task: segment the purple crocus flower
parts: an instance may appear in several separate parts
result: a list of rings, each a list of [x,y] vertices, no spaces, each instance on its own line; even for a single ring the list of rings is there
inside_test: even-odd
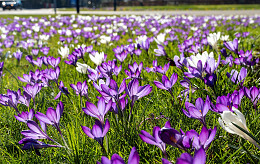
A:
[[[55,58],[51,56],[50,55],[47,59],[49,65],[51,65],[55,70],[59,64],[61,60],[61,58],[60,57],[56,58]]]
[[[122,65],[119,66],[119,68],[116,64],[115,67],[113,69],[113,75],[118,76],[118,75],[121,71],[122,69]]]
[[[157,63],[157,59],[153,61],[153,66],[151,67],[147,67],[145,68],[148,73],[151,72],[156,72]]]
[[[107,157],[103,156],[101,158],[101,162],[97,162],[97,164],[125,164],[125,163],[122,157],[121,157],[117,154],[113,154],[110,161]],[[140,157],[139,156],[137,151],[135,147],[133,147],[129,155],[128,162],[128,164],[139,164]]]
[[[147,53],[148,51],[150,46],[151,40],[149,39],[145,39],[147,40],[143,41],[139,44],[141,48],[145,50]]]
[[[128,95],[131,101],[131,108],[129,116],[129,122],[131,117],[131,116],[135,101],[136,101],[142,97],[146,96],[147,95],[152,91],[152,87],[148,84],[144,86],[139,86],[139,82],[136,78],[129,82],[129,83],[125,90],[127,95]]]
[[[231,55],[228,57],[226,57],[226,60],[222,60],[222,62],[224,65],[229,64],[229,67],[232,67],[234,62],[233,61],[233,56]]]
[[[173,96],[172,89],[173,86],[176,82],[178,78],[178,75],[174,73],[173,73],[170,79],[165,75],[162,76],[162,83],[158,81],[154,81],[154,83],[157,87],[161,89],[166,90]]]
[[[242,35],[242,37],[246,37],[251,33],[249,32],[243,32]]]
[[[37,83],[36,82],[33,86],[29,84],[26,85],[26,87],[23,87],[25,92],[26,92],[30,95],[34,102],[36,94],[38,94],[40,91],[42,87]]]
[[[233,69],[231,72],[232,73],[227,73],[227,77],[230,78],[231,78],[231,80],[233,83],[238,84],[240,83],[241,87],[242,86],[245,79],[247,75],[247,69],[243,67],[242,67],[239,73],[237,73],[239,72]]]
[[[56,111],[51,107],[48,108],[46,112],[46,115],[42,113],[38,112],[35,115],[35,116],[38,120],[47,124],[53,125],[59,132],[61,135],[61,132],[59,126],[59,122],[64,109],[63,103],[60,101],[57,105]]]
[[[43,56],[41,57],[44,65],[48,67],[49,63],[48,62],[48,57],[47,56]]]
[[[9,48],[13,45],[13,41],[12,41],[8,39],[9,40],[5,40],[4,43],[5,47],[8,48]]]
[[[74,52],[71,53],[78,57],[78,59],[82,58],[84,62],[84,54],[86,53],[86,49],[84,47],[84,49],[81,47],[77,49],[74,49]]]
[[[170,64],[170,62],[166,64],[165,63],[164,67],[160,66],[157,66],[156,69],[157,72],[162,74],[166,74],[167,70],[168,71]]]
[[[134,55],[136,50],[135,49],[135,44],[131,43],[133,44],[129,44],[126,49],[127,52],[130,53],[131,57],[133,57],[133,53]],[[138,57],[140,55],[139,53]],[[138,48],[138,50],[139,50],[139,49]],[[141,51],[141,50],[140,49],[140,51]]]
[[[19,62],[21,60],[23,52],[22,53],[19,49],[18,51],[13,53],[13,55],[18,61]]]
[[[29,74],[23,74],[23,78],[18,76],[18,79],[23,82],[33,85],[36,84],[34,83],[39,81],[36,79],[35,78],[40,75],[38,73],[39,69],[38,72],[36,69],[35,73],[32,71],[29,72]]]
[[[90,53],[91,53],[93,49],[93,45],[89,45],[91,46],[86,46],[84,49],[85,52]]]
[[[25,111],[27,112],[22,112],[22,113],[17,115],[16,117],[16,115],[14,116],[18,121],[26,123],[28,120],[32,120],[34,116],[34,111],[32,108],[29,112]]]
[[[110,127],[110,122],[109,124],[108,118],[105,122],[104,127],[103,127],[102,123],[98,120],[95,121],[95,125],[93,125],[92,130],[89,128],[85,126],[80,125],[82,126],[81,127],[84,133],[89,137],[97,141],[101,146],[103,149],[103,140]]]
[[[190,136],[192,139],[193,140],[192,145],[196,150],[200,150],[198,149],[202,148],[206,150],[210,145],[212,141],[213,141],[216,134],[217,129],[215,126],[214,129],[208,129],[204,126],[203,126],[201,131],[199,135],[197,133],[193,133],[192,136]]]
[[[73,54],[69,55],[67,56],[69,57],[67,57],[69,61],[64,61],[66,64],[75,66],[76,67],[77,60],[78,60],[77,56],[76,56]]]
[[[43,47],[39,50],[45,55],[47,55],[50,49],[50,47]]]
[[[234,64],[235,63],[236,65],[240,65],[242,64],[246,66],[253,66],[257,63],[259,62],[259,58],[253,58],[252,51],[252,50],[250,51],[248,50],[245,52],[242,50],[239,51],[239,56],[240,56],[239,58],[235,58]]]
[[[112,60],[114,61],[108,61],[107,63],[105,62],[100,64],[102,65],[98,66],[98,70],[100,71],[103,76],[103,77],[108,78],[112,78],[112,76],[113,74],[117,76],[121,70],[122,69],[122,65],[118,67],[116,64],[116,60]]]
[[[161,129],[160,127],[156,126],[155,126],[153,130],[153,136],[152,136],[147,132],[143,130],[141,130],[141,134],[139,134],[139,135],[142,140],[143,141],[149,144],[154,145],[161,149],[161,150],[166,157],[167,157],[166,150],[166,144],[161,140],[159,136],[159,132]]]
[[[134,50],[133,54],[137,55],[135,56],[140,56],[142,52],[140,49],[136,49],[138,50]]]
[[[110,88],[105,84],[101,84],[101,88],[102,90],[98,92],[104,97],[104,100],[105,98],[107,102],[108,101],[112,98],[114,101],[118,102],[121,98],[120,99],[120,94],[125,90],[126,86],[125,78],[122,82],[119,88],[118,87],[117,83],[112,79],[110,79]]]
[[[37,56],[39,52],[39,49],[33,49],[31,50],[33,55]]]
[[[131,100],[132,101],[131,106],[133,106],[136,100],[137,100],[147,95],[152,91],[152,87],[148,84],[144,86],[139,86],[139,82],[138,79],[133,79],[132,82],[131,80],[125,90],[127,94]]]
[[[187,117],[196,119],[200,120],[203,125],[206,126],[205,117],[207,113],[209,110],[210,108],[211,110],[210,104],[210,100],[208,96],[207,97],[205,103],[204,102],[202,98],[197,98],[196,101],[195,106],[192,104],[188,102],[185,102],[185,106],[187,110],[187,111],[183,109],[182,110],[183,112]]]
[[[82,96],[88,97],[88,87],[86,81],[82,82],[84,83],[78,82],[77,81],[77,85],[73,84],[70,84],[71,87],[74,91],[75,89],[76,94]]]
[[[204,83],[209,86],[213,88],[215,86],[217,79],[217,77],[215,73],[211,74],[213,75],[207,74],[204,78]]]
[[[187,59],[185,57],[183,53],[180,55],[180,57],[176,55],[174,57],[174,59],[173,59],[176,66],[177,67],[181,69],[182,69],[183,66],[186,66],[187,68],[188,64]]]
[[[228,42],[224,42],[224,46],[225,46],[230,50],[237,54],[238,54],[238,39],[236,38],[232,41]]]
[[[220,51],[223,56],[226,57],[227,57],[227,53],[225,48],[222,48]],[[231,54],[231,56],[232,56],[232,55]]]
[[[23,145],[22,150],[34,149],[35,150],[43,148],[54,147],[63,147],[59,145],[54,145],[46,144],[43,142],[33,139],[27,138],[25,138],[21,140],[20,139],[19,144],[24,144],[24,147]],[[40,153],[36,151],[36,154],[39,155],[40,155]]]
[[[37,66],[40,67],[42,67],[43,62],[42,57],[38,57],[37,60],[32,60],[32,63]]]
[[[31,55],[27,55],[25,58],[28,62],[34,66],[33,61],[33,57]]]
[[[28,126],[30,130],[24,130],[20,133],[23,134],[25,138],[32,139],[47,139],[53,141],[46,133],[47,132],[43,132],[42,130],[38,125],[37,123],[31,120],[28,120],[27,122],[27,126]],[[43,130],[46,131],[45,127],[46,128],[47,127],[41,126],[45,128]]]
[[[212,75],[219,65],[220,64],[221,56],[219,55],[217,63],[216,62],[214,58],[213,57],[209,57],[206,63],[205,64],[205,69],[206,73]]]
[[[184,153],[180,156],[181,157],[177,159],[176,164],[205,164],[206,162],[206,154],[204,149],[202,148],[200,149],[199,150],[195,152],[194,157],[193,157],[188,153]]]
[[[98,119],[103,125],[104,123],[104,117],[107,112],[108,112],[111,107],[112,103],[112,101],[109,101],[106,105],[105,100],[103,97],[101,97],[98,102],[97,105],[97,107],[93,104],[89,102],[86,102],[86,108],[81,109],[88,115],[92,117],[94,117]]]
[[[58,84],[58,79],[60,74],[60,70],[59,66],[54,70],[50,68],[46,73],[45,71],[44,75],[47,79],[52,80],[57,84]]]
[[[58,87],[60,91],[59,92],[54,99],[56,100],[57,99],[61,96],[61,93],[65,94],[68,98],[69,93],[68,90],[68,89],[69,88],[65,87],[63,82],[61,80],[60,83]]]
[[[127,55],[127,53],[125,52],[121,52],[123,53],[118,54],[120,53],[116,53],[115,56],[121,63],[126,59]]]
[[[164,46],[160,45],[157,45],[158,49],[155,49],[154,52],[156,53],[155,56],[166,56],[166,52],[165,51]]]
[[[236,109],[237,108],[240,106],[241,102],[242,99],[245,94],[245,92],[243,88],[242,87],[239,91],[235,90],[231,95],[230,98],[229,98],[232,103],[232,107],[233,105]]]
[[[167,121],[165,124],[165,125],[159,132],[159,136],[162,141],[166,144],[168,144],[178,148],[186,150],[185,149],[185,147],[182,142],[183,142],[184,134],[182,134],[178,131],[171,127],[170,122],[171,121]],[[190,146],[189,144],[188,147]]]
[[[122,46],[118,46],[112,50],[117,54],[120,54],[125,51],[125,49],[124,45],[120,45]]]
[[[121,98],[119,102],[119,106],[122,111],[124,111],[125,110],[128,103],[128,98]],[[122,95],[121,97],[123,97]],[[125,94],[124,93],[124,95],[125,95]]]
[[[95,82],[97,82],[98,79],[103,77],[99,69],[97,67],[94,71],[94,69],[88,69],[89,74],[88,75],[89,79]]]
[[[216,103],[215,108],[211,109],[213,111],[218,113],[222,113],[224,111],[232,111],[233,113],[232,107],[238,108],[240,105],[242,97],[243,99],[244,94],[244,90],[242,89],[241,89],[238,91],[235,90],[232,94],[228,94],[225,96],[226,95],[220,96],[218,96],[216,100]]]
[[[245,87],[244,89],[247,97],[250,99],[251,99],[251,100],[253,104],[255,109],[257,109],[257,104],[260,98],[260,89],[258,89],[258,88],[254,86],[249,89]]]
[[[17,92],[15,91],[14,91],[7,89],[7,94],[5,95],[0,95],[0,104],[4,105],[5,106],[9,106],[13,108],[14,108],[18,115],[19,114],[20,114],[19,110],[18,110],[17,106],[19,102],[20,96],[21,98],[21,92],[19,88]]]
[[[20,96],[19,101],[20,103],[26,105],[29,109],[31,97],[28,93],[24,91],[23,94],[23,96]]]
[[[127,79],[135,78],[139,78],[143,67],[143,62],[140,63],[138,67],[138,65],[135,61],[133,64],[133,65],[132,67],[129,63],[128,67],[130,71],[129,72],[126,68],[125,71],[126,75],[128,76]]]

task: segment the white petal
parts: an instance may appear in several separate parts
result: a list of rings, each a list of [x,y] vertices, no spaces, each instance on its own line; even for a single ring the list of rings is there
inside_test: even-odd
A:
[[[234,107],[232,107],[232,110],[236,113],[238,117],[241,121],[244,126],[244,127],[248,132],[247,124],[246,126],[246,121],[244,116],[239,110]]]

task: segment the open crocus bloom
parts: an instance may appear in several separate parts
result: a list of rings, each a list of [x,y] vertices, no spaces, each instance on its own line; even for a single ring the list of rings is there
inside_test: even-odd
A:
[[[58,52],[62,57],[63,58],[67,58],[69,54],[70,51],[68,47],[66,46],[62,47],[61,46],[59,50],[58,48]]]
[[[166,34],[164,33],[160,33],[155,39],[156,43],[162,45],[163,45],[163,42],[164,44]]]
[[[232,107],[232,109],[234,112],[234,113],[230,111],[223,111],[222,115],[221,113],[221,118],[218,119],[219,123],[223,129],[229,133],[234,134],[236,134],[240,136],[254,144],[254,145],[260,149],[260,146],[256,143],[257,142],[241,130],[234,125],[235,124],[242,128],[248,132],[250,133],[246,125],[246,121],[244,116],[239,110],[234,107]]]
[[[89,55],[90,59],[97,65],[99,65],[104,61],[105,57],[105,56],[104,52],[99,52],[101,53],[97,52],[93,52],[93,53]]]
[[[213,58],[214,58],[214,56],[213,52],[212,52],[208,54],[207,50],[206,52],[205,50],[200,56],[199,52],[196,56],[194,55],[193,55],[189,58],[187,60],[190,66],[196,68],[197,68],[197,64],[199,61],[199,59],[202,63],[202,67],[206,66],[205,65],[205,64],[210,57]]]
[[[85,74],[89,71],[86,71],[91,68],[91,67],[86,64],[83,64],[79,62],[77,62],[76,65],[77,65],[76,70],[81,73],[84,74]]]
[[[208,37],[207,36],[207,40],[209,44],[210,45],[211,45],[213,49],[217,49],[217,42],[220,38],[220,34],[221,36],[220,32],[216,33],[210,33]]]

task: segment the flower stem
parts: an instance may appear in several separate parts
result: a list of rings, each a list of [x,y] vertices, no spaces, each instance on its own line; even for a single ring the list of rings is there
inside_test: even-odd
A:
[[[131,116],[134,105],[133,100],[131,103],[131,110],[130,110],[128,122],[130,123]]]

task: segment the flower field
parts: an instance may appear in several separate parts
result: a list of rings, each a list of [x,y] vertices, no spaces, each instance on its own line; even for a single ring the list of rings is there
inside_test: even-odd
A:
[[[260,115],[259,111],[260,101],[260,16],[206,16],[168,15],[140,16],[136,15],[122,16],[84,16],[80,15],[60,16],[45,16],[21,17],[13,16],[0,18],[0,117],[0,160],[4,163],[91,163],[112,164],[159,163],[168,164],[173,163],[184,164],[223,163],[258,163],[260,159]]]

